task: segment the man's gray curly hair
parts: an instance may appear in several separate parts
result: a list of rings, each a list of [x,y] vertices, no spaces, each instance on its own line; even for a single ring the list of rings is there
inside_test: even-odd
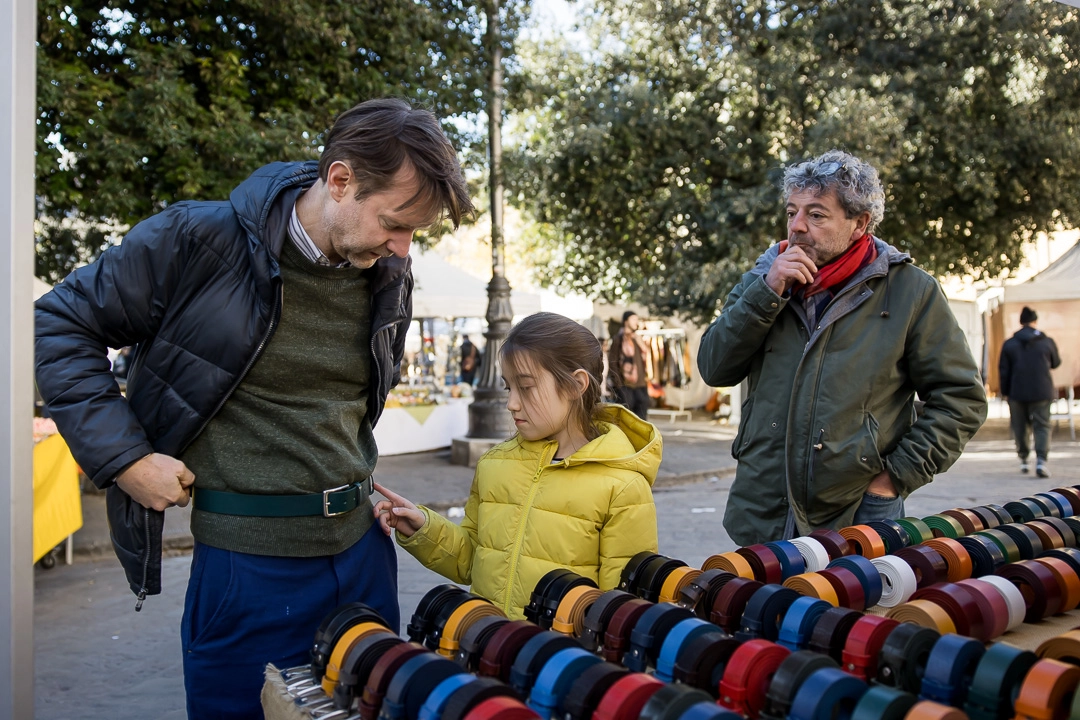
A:
[[[795,193],[811,191],[816,197],[834,189],[848,219],[869,211],[871,218],[866,232],[873,233],[884,216],[884,192],[876,169],[868,163],[844,151],[831,150],[815,158],[785,168],[782,188],[785,201]],[[832,164],[839,164],[837,170]]]

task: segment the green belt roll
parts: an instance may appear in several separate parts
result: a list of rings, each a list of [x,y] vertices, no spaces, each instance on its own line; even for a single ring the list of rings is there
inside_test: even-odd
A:
[[[1007,562],[1016,562],[1023,559],[1019,548],[1016,543],[1007,533],[994,529],[976,532],[975,534],[985,536],[991,539],[1002,551],[1006,558]]]
[[[922,519],[935,535],[936,538],[938,533],[947,538],[956,539],[965,535],[964,529],[958,521],[951,517],[943,515],[931,515]]]
[[[971,720],[1006,720],[1014,717],[1014,700],[1027,673],[1038,659],[1034,653],[1000,642],[990,646],[979,661],[963,708]]]
[[[933,533],[928,525],[919,518],[909,517],[896,520],[896,522],[903,527],[911,539],[911,544],[914,545],[934,538]]]
[[[918,699],[915,695],[883,685],[875,685],[865,692],[855,706],[850,716],[850,720],[904,720],[908,712]]]

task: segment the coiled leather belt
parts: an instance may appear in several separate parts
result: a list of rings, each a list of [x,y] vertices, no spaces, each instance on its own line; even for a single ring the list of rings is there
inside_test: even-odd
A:
[[[521,649],[514,661],[510,673],[510,685],[523,697],[528,697],[539,673],[551,657],[561,650],[572,648],[580,649],[580,645],[572,639],[552,631],[545,631],[530,638]]]
[[[363,603],[354,602],[340,606],[324,618],[316,632],[311,653],[311,670],[313,679],[318,683],[322,679],[330,656],[341,637],[350,627],[363,623],[376,623],[386,626],[385,620],[373,609]]]
[[[1013,717],[1013,701],[1025,676],[1038,659],[1034,654],[1003,643],[997,643],[990,646],[980,659],[963,707],[971,720],[995,720]]]
[[[544,574],[538,581],[531,594],[529,602],[523,612],[525,619],[541,626],[541,618],[544,612],[544,603],[545,599],[557,581],[561,579],[570,579],[582,577],[565,568],[559,568]],[[573,587],[565,582],[560,587],[558,598],[561,599],[563,592]]]
[[[638,585],[640,581],[640,574],[646,563],[653,558],[662,557],[657,554],[647,551],[643,551],[632,556],[623,569],[620,576],[620,582],[617,589],[634,595],[638,595]]]
[[[1062,539],[1063,545],[1054,547],[1065,547],[1074,548],[1077,544],[1077,539],[1075,531],[1066,520],[1055,517],[1047,517],[1034,520],[1028,525],[1033,526],[1039,526],[1039,525],[1052,527]]]
[[[630,647],[623,657],[622,664],[632,671],[643,672],[649,667],[655,667],[662,644],[672,629],[680,622],[694,617],[691,611],[679,606],[665,603],[652,606],[643,613],[634,625],[630,635]]]
[[[872,528],[866,525],[855,525],[843,528],[839,532],[852,546],[856,555],[869,559],[884,556],[887,551],[885,543],[879,534]]]
[[[653,604],[640,599],[634,599],[623,604],[616,610],[605,630],[603,645],[601,651],[602,657],[609,662],[621,663],[623,655],[629,650],[631,633],[637,621]]]
[[[823,546],[829,555],[831,561],[841,557],[853,554],[854,551],[847,539],[835,530],[822,529],[811,532],[808,537],[815,539]]]
[[[1021,523],[1033,520],[1039,517],[1046,517],[1049,513],[1049,509],[1043,502],[1034,498],[1028,497],[1022,499],[1005,503],[1004,507],[1010,515],[1014,523]]]
[[[478,672],[480,660],[487,645],[498,629],[510,622],[506,617],[488,616],[479,619],[468,627],[464,632],[461,638],[459,647],[455,660],[469,672]]]
[[[463,635],[474,623],[483,618],[505,618],[503,611],[483,598],[473,598],[460,605],[451,613],[443,626],[439,635],[437,651],[442,656],[452,659],[456,657]]]
[[[713,605],[710,620],[725,631],[731,634],[739,630],[742,614],[752,595],[764,585],[758,581],[740,577],[729,581],[717,595]]]
[[[934,702],[924,700],[917,702],[908,712],[904,720],[969,720],[963,711],[944,705]]]
[[[1054,526],[1041,522],[1047,520],[1052,520],[1058,518],[1042,518],[1025,523],[1025,526],[1032,530],[1039,538],[1044,550],[1057,549],[1065,547],[1065,542],[1060,532]]]
[[[816,572],[825,568],[832,559],[826,549],[818,539],[806,536],[808,537],[803,537],[795,538],[790,541],[799,551],[804,561],[807,572]]]
[[[779,583],[783,582],[783,574],[781,564],[775,553],[763,544],[756,544],[740,548],[735,552],[746,560],[752,569],[754,579],[764,584]]]
[[[983,644],[976,640],[953,634],[946,634],[941,637],[931,650],[927,660],[926,671],[922,681],[920,698],[948,705],[961,706],[965,699],[980,660],[986,651]]]
[[[686,567],[686,562],[661,556],[657,556],[646,563],[643,567],[636,595],[650,602],[657,602],[667,578],[678,568]]]
[[[639,716],[640,720],[677,720],[689,709],[695,705],[703,702],[712,703],[709,695],[697,689],[681,685],[673,684],[662,687],[648,699]]]
[[[481,701],[464,716],[464,720],[540,720],[540,716],[516,699],[502,695]],[[443,713],[444,720],[449,719],[449,713]]]
[[[896,522],[907,531],[909,537],[912,545],[917,545],[928,540],[933,539],[934,535],[932,531],[929,527],[922,519],[913,517],[899,518]]]
[[[1002,523],[1001,518],[988,507],[982,506],[969,509],[978,516],[982,522],[984,529],[990,529],[995,528]]]
[[[979,578],[980,582],[993,586],[1003,597],[1008,608],[1008,621],[1007,630],[1012,630],[1020,626],[1024,621],[1027,609],[1024,597],[1017,586],[1008,580],[998,575],[989,575]]]
[[[719,695],[719,683],[724,673],[727,663],[740,644],[737,640],[722,632],[713,632],[697,637],[679,651],[673,674],[673,680],[709,692],[716,699]]]
[[[451,676],[463,674],[463,670],[455,663],[434,653],[426,652],[410,658],[397,669],[390,680],[383,701],[380,716],[388,720],[404,720],[418,717],[421,707],[436,686]]]
[[[740,578],[755,579],[754,571],[748,561],[738,553],[732,552],[711,555],[703,564],[702,571],[717,569],[727,571]]]
[[[464,685],[479,680],[477,676],[467,673],[462,673],[448,677],[433,689],[419,710],[418,720],[441,720],[442,712],[450,696]]]
[[[600,647],[608,624],[616,611],[625,603],[634,599],[633,595],[627,592],[618,590],[611,590],[602,594],[586,611],[582,624],[582,633],[579,640],[586,649],[594,652]]]
[[[810,638],[809,649],[819,653],[828,655],[839,664],[842,663],[842,653],[849,633],[855,622],[862,617],[862,613],[844,608],[831,608],[822,614],[815,626]]]
[[[691,617],[680,621],[668,632],[661,645],[655,665],[655,676],[666,682],[673,682],[676,663],[682,650],[699,637],[720,632],[720,628],[696,617]]]
[[[720,704],[736,712],[754,718],[760,714],[765,705],[767,691],[773,675],[779,666],[790,653],[786,648],[768,641],[759,639],[743,643],[733,654],[727,664],[720,686]]]
[[[963,532],[960,537],[968,535],[981,530],[985,527],[978,515],[968,510],[957,508],[941,512],[940,515],[951,517],[957,521],[962,526]]]
[[[975,536],[986,537],[990,539],[997,545],[1004,555],[1006,562],[1015,562],[1023,559],[1019,547],[1009,534],[1003,531],[999,527],[994,529],[977,532]]]
[[[702,701],[692,706],[680,715],[678,720],[742,720],[741,716],[717,705],[712,702],[706,702]]]
[[[966,549],[954,539],[948,538],[936,538],[922,544],[935,550],[942,556],[946,563],[948,581],[955,583],[959,580],[972,577],[972,561]]]
[[[1071,512],[1066,513],[1066,515],[1080,515],[1080,490],[1075,487],[1070,487],[1064,486],[1062,487],[1054,488],[1052,492],[1058,493],[1068,500],[1072,508]]]
[[[593,715],[593,720],[638,720],[640,713],[651,696],[664,686],[663,682],[651,676],[638,673],[632,673],[622,678],[618,679],[604,695]]]
[[[860,699],[851,713],[850,720],[905,720],[909,711],[918,700],[915,695],[882,685],[877,685],[869,688]]]
[[[946,515],[932,515],[923,518],[924,523],[929,527],[935,538],[939,538],[943,537],[951,539],[955,539],[964,535],[964,530],[962,525],[955,519]]]
[[[1040,493],[1035,493],[1033,497],[1037,499],[1041,499],[1053,504],[1057,511],[1051,513],[1051,517],[1060,518],[1074,515],[1074,511],[1071,503],[1067,497],[1055,491],[1047,491]]]
[[[608,662],[600,662],[585,669],[571,686],[564,699],[567,720],[590,720],[600,701],[616,681],[628,675],[629,671],[622,667]]]
[[[1036,662],[1027,673],[1014,703],[1016,715],[1020,720],[1053,720],[1064,715],[1064,710],[1068,707],[1067,703],[1072,696],[1070,717],[1074,717],[1080,698],[1076,693],[1080,680],[1080,667],[1050,659],[1043,659]]]
[[[1008,564],[999,569],[996,574],[1007,579],[1019,588],[1024,597],[1027,608],[1024,622],[1037,622],[1058,612],[1062,603],[1062,595],[1059,583],[1049,568],[1032,560],[1024,560],[1019,562]]]
[[[984,619],[978,601],[970,589],[955,583],[946,582],[920,589],[913,596],[913,600],[926,599],[942,607],[949,615],[959,634],[987,640],[988,619]]]
[[[846,672],[865,681],[873,680],[877,676],[879,655],[886,640],[899,623],[895,620],[889,618],[871,615],[866,615],[855,622],[849,633],[842,652],[842,666]]]
[[[729,572],[722,570],[708,570],[703,572],[680,589],[677,603],[681,606],[691,610],[700,618],[707,620],[711,612],[712,601],[716,593],[730,580],[737,576]]]
[[[872,529],[878,534],[885,545],[886,553],[894,553],[899,550],[910,545],[911,541],[906,530],[894,520],[886,520],[868,521],[866,525]]]
[[[881,648],[878,661],[877,682],[916,695],[920,690],[930,652],[941,636],[937,631],[909,623],[899,623],[889,634]]]
[[[584,634],[584,621],[585,613],[603,593],[599,589],[586,586],[579,586],[571,589],[562,599],[557,609],[552,625],[554,631],[579,639]]]
[[[1023,560],[1030,560],[1042,554],[1044,550],[1041,539],[1033,530],[1022,524],[1014,523],[1000,525],[997,529],[1009,535],[1016,544]]]
[[[1052,571],[1058,584],[1062,599],[1058,612],[1067,612],[1076,608],[1080,603],[1080,579],[1069,563],[1059,558],[1045,557],[1036,558],[1033,562],[1042,564]]]
[[[867,607],[863,581],[853,572],[849,569],[844,567],[831,567],[821,571],[817,574],[827,579],[832,585],[837,595],[839,606],[861,611]]]
[[[831,582],[817,572],[812,572],[792,577],[785,581],[784,585],[793,589],[802,595],[820,599],[835,607],[840,605],[839,598]]]
[[[432,588],[422,597],[406,628],[406,633],[410,641],[420,643],[424,642],[438,613],[446,602],[454,598],[469,596],[469,592],[453,584],[443,584]]]
[[[396,645],[405,644],[404,640],[388,631],[368,635],[353,646],[343,661],[337,682],[333,689],[333,704],[339,709],[351,708],[356,700],[361,694],[374,666],[384,653]]]
[[[887,555],[880,558],[875,558],[872,562],[881,579],[882,589],[881,597],[878,603],[881,607],[891,608],[907,601],[917,589],[918,585],[915,573],[911,566],[901,558],[891,555]]]
[[[850,570],[857,578],[862,587],[865,607],[871,607],[877,605],[881,598],[883,591],[883,585],[881,576],[875,564],[869,558],[859,555],[852,556],[838,559],[831,562],[828,569],[843,568]]]
[[[535,712],[525,706],[511,687],[491,677],[480,677],[475,681],[467,684],[455,691],[447,700],[441,716],[441,720],[524,720],[528,718],[538,718]]]
[[[540,670],[531,689],[528,705],[543,717],[553,717],[557,712],[560,717],[566,716],[563,701],[573,682],[588,668],[602,662],[599,657],[578,646],[561,650],[552,655]]]
[[[775,672],[766,693],[766,702],[762,717],[784,720],[789,715],[793,701],[799,689],[810,675],[820,669],[837,667],[835,662],[827,656],[804,650],[791,653],[782,661]]]
[[[541,610],[537,622],[545,630],[550,629],[553,625],[555,617],[562,599],[572,590],[579,587],[597,588],[596,583],[590,579],[574,573],[567,575],[559,575],[552,580],[543,593],[540,602]]]
[[[679,599],[682,590],[693,582],[696,578],[702,574],[701,570],[684,566],[674,569],[665,579],[658,596],[657,602],[664,603],[675,603]]]
[[[956,627],[950,615],[940,606],[928,600],[912,600],[889,610],[886,616],[903,623],[911,623],[934,630],[943,635],[956,632]]]
[[[867,690],[866,683],[855,677],[836,668],[824,668],[813,673],[804,682],[795,697],[788,717],[792,720],[830,720],[841,716],[854,707],[857,701]]]
[[[803,596],[794,601],[789,607],[781,622],[777,642],[793,652],[805,649],[808,645],[814,627],[820,618],[831,606],[828,602],[811,597]]]
[[[509,682],[511,669],[518,654],[527,641],[542,632],[538,625],[523,620],[510,622],[498,628],[483,650],[479,664],[478,671],[481,675],[496,678],[505,683]]]
[[[961,538],[957,541],[967,552],[970,558],[972,566],[972,577],[980,577],[991,574],[1007,562],[1004,553],[992,539],[979,534],[975,534],[970,536]]]
[[[757,589],[749,599],[743,611],[739,625],[739,629],[734,636],[742,642],[758,638],[774,642],[778,639],[782,620],[791,605],[801,597],[795,590],[776,584],[768,584]]]
[[[377,622],[362,622],[348,628],[340,637],[334,646],[324,672],[321,683],[323,689],[326,694],[332,696],[335,686],[339,680],[340,670],[349,651],[363,638],[376,633],[382,633],[386,631],[385,626]]]
[[[998,637],[1008,630],[1010,619],[1010,609],[1000,590],[980,579],[970,578],[961,580],[958,584],[969,589],[975,597],[980,607],[980,611],[984,619],[985,635],[990,639]]]
[[[777,558],[781,566],[782,581],[790,577],[806,572],[806,563],[799,548],[790,541],[777,541],[764,544]]]
[[[405,643],[391,647],[381,655],[373,667],[366,683],[358,705],[359,712],[363,720],[375,720],[379,716],[388,687],[397,670],[403,666],[409,659],[425,654],[424,648],[414,643]]]

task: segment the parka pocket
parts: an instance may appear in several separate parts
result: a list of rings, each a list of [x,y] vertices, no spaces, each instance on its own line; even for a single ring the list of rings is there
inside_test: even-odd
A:
[[[754,401],[754,397],[751,395],[742,402],[738,430],[732,445],[731,453],[733,458],[738,460],[745,450],[749,445],[750,439],[748,431],[750,424],[752,410]]]

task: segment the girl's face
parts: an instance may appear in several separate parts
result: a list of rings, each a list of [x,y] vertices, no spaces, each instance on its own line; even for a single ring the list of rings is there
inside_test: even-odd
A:
[[[577,428],[572,415],[574,398],[569,398],[558,388],[554,376],[549,372],[519,356],[513,363],[504,363],[505,381],[509,394],[507,408],[513,416],[517,430],[526,440],[533,441],[548,439],[557,441],[561,449],[571,452],[584,444],[583,430]]]

